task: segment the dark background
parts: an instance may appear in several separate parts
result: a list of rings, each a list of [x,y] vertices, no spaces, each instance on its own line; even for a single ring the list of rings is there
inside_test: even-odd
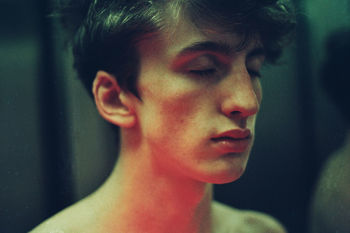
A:
[[[64,49],[62,41],[62,32],[46,16],[45,7],[49,4],[48,0],[28,0],[24,1],[0,0],[0,233],[26,232],[57,211],[88,194],[99,186],[108,175],[115,161],[116,149],[112,147],[115,138],[108,125],[99,117],[95,108],[87,93],[81,86],[71,68],[71,56]],[[306,233],[310,198],[314,183],[321,165],[327,155],[341,144],[345,134],[341,117],[319,86],[318,71],[323,58],[325,37],[332,31],[350,24],[350,4],[348,0],[294,0],[299,9],[298,20],[298,32],[295,42],[287,49],[279,67],[266,67],[263,73],[264,100],[257,124],[257,138],[247,170],[241,179],[231,184],[216,186],[215,198],[235,207],[266,212],[280,220],[291,233]]]

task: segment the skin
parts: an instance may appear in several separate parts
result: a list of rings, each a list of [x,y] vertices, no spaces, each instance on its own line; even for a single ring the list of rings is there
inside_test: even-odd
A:
[[[264,59],[258,40],[253,40],[244,50],[236,51],[241,38],[235,34],[225,34],[200,31],[186,20],[181,20],[169,31],[163,31],[156,35],[143,41],[138,45],[141,63],[137,86],[140,98],[120,88],[114,76],[103,71],[97,73],[93,88],[96,104],[101,116],[108,121],[121,127],[121,149],[118,162],[111,175],[102,187],[88,197],[45,222],[32,232],[73,232],[184,233],[221,233],[228,232],[265,233],[285,232],[282,226],[270,217],[256,212],[236,210],[213,201],[213,190],[212,183],[225,183],[234,181],[242,175],[245,169],[254,137],[254,127],[262,96],[260,81],[257,75]],[[231,130],[245,130],[250,132],[250,140],[242,146],[238,145],[228,152],[213,139],[216,135]]]
[[[350,179],[350,171],[349,167],[350,161],[350,130],[349,128],[343,146],[329,156],[320,173],[320,176],[316,185],[312,201],[310,216],[310,233],[343,232],[349,232],[350,228],[349,220],[350,216],[349,212],[350,202],[350,185],[349,187]]]

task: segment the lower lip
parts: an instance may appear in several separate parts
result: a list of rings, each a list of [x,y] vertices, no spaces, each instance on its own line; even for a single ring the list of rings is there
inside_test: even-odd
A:
[[[249,148],[251,141],[251,139],[250,138],[246,138],[244,139],[216,139],[218,140],[212,139],[212,140],[214,143],[214,147],[221,153],[241,153],[247,151],[248,147]]]

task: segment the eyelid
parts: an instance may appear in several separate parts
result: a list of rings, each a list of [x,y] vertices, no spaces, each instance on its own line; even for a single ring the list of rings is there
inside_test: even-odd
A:
[[[189,54],[183,55],[174,59],[174,61],[171,65],[171,68],[174,70],[178,70],[180,69],[188,63],[189,63],[194,60],[203,56],[207,56],[214,61],[214,63],[230,64],[230,58],[225,55],[216,52],[210,51],[200,51],[198,52],[194,52]]]
[[[220,62],[214,57],[210,55],[206,55],[195,58],[191,61],[190,61],[185,65],[184,66],[185,69],[190,70],[201,70],[212,69],[217,67],[220,66]]]
[[[249,64],[261,67],[265,62],[265,56],[263,55],[258,55],[260,56],[255,56],[248,58],[246,63]]]
[[[259,56],[255,56],[248,59],[247,64],[246,63],[248,73],[252,76],[256,77],[260,77],[262,76],[260,72],[260,70],[264,63],[265,57],[266,56],[260,55]]]

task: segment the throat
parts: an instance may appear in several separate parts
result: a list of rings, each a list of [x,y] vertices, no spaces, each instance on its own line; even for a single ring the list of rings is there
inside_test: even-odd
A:
[[[108,217],[105,225],[114,232],[145,233],[211,233],[211,208],[213,188],[211,184],[180,180],[174,180],[170,181],[166,179],[154,178],[147,182],[148,178],[144,175],[143,179],[134,177],[132,180],[126,179],[111,182],[109,183],[118,184],[118,191],[113,193],[117,195],[104,200],[109,200],[105,207],[110,210],[104,210]],[[129,177],[124,175],[120,175],[115,177]],[[105,193],[111,193],[110,191]]]
[[[135,201],[135,197],[134,203],[127,212],[128,218],[138,223],[137,229],[135,229],[135,232],[165,233],[164,232],[170,233],[172,232],[193,233],[197,232],[200,233],[209,232],[211,221],[210,223],[211,215],[211,205],[212,197],[211,190],[205,193],[201,196],[191,196],[186,188],[174,190],[169,189],[158,193],[148,193],[152,195],[144,196],[142,200]]]
[[[211,209],[213,188],[211,184],[205,183],[167,169],[154,162],[149,158],[155,158],[148,150],[141,147],[140,151],[128,151],[122,146],[121,153],[117,164],[111,175],[103,186],[98,192],[100,196],[99,199],[103,204],[100,210],[103,211],[105,216],[103,226],[108,226],[108,230],[102,232],[155,233],[211,233]]]

